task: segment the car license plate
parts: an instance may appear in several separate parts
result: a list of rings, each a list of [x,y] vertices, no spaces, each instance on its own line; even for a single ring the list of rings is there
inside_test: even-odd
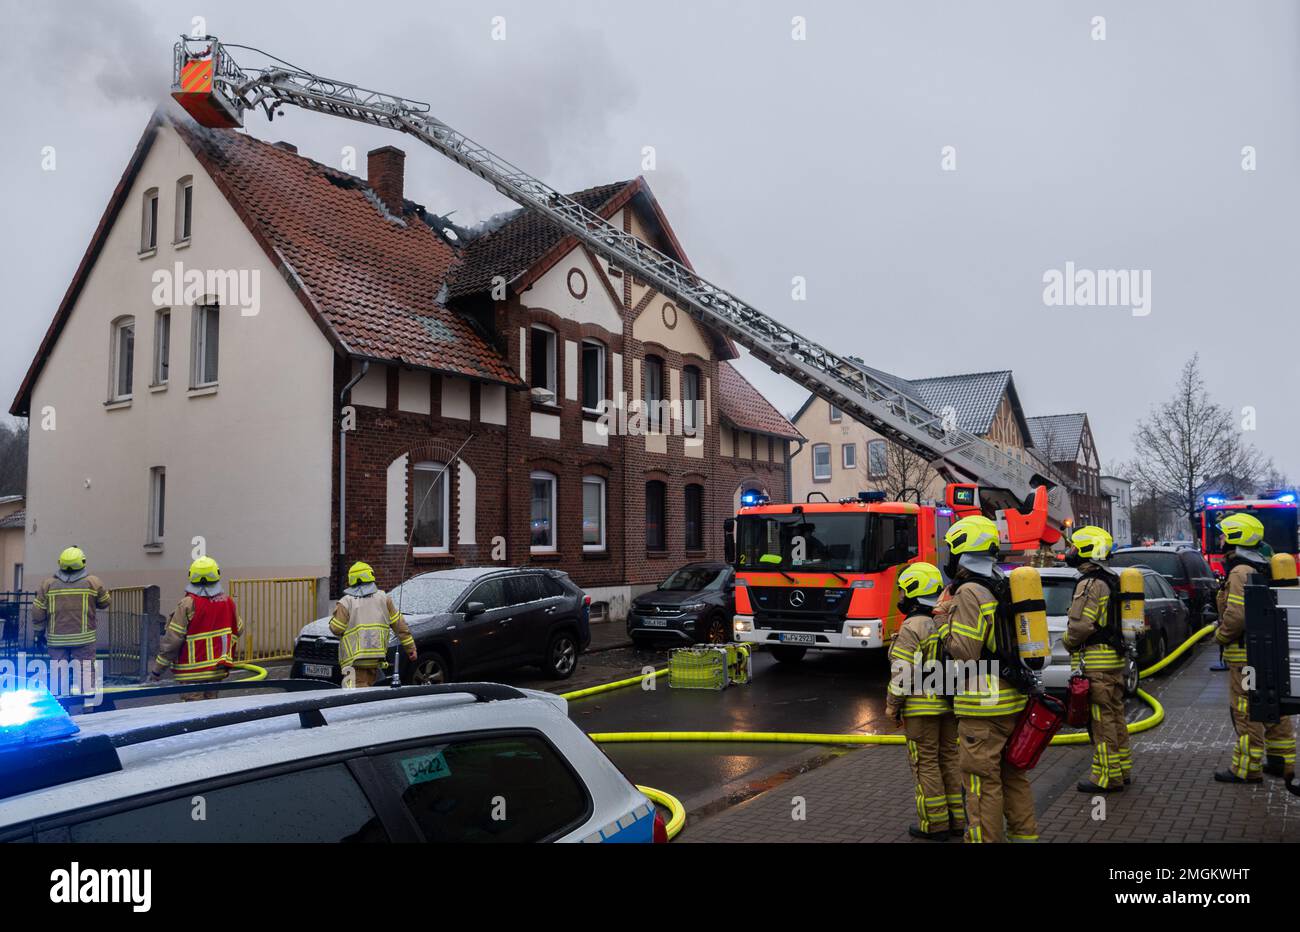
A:
[[[799,633],[782,633],[779,638],[783,643],[816,644],[816,635]]]
[[[303,664],[303,675],[309,677],[332,679],[334,674],[334,669],[331,665],[317,664]]]
[[[652,619],[648,618],[643,620],[645,625],[649,627],[658,627],[663,628],[667,627],[667,619]]]

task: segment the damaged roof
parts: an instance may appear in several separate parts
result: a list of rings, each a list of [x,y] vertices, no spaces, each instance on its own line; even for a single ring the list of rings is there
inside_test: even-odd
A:
[[[791,440],[802,440],[802,436],[792,423],[775,409],[761,393],[729,362],[720,359],[718,363],[718,402],[721,419],[740,429]]]

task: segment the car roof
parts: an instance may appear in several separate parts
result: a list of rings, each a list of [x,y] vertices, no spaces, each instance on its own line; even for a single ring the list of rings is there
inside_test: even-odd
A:
[[[1195,547],[1189,545],[1179,544],[1177,545],[1159,545],[1137,546],[1118,548],[1114,553],[1140,553],[1145,552],[1168,553],[1180,553],[1187,552],[1200,553]]]
[[[422,573],[410,578],[411,580],[430,579],[441,579],[456,581],[472,582],[493,575],[525,572],[546,573],[548,568],[527,566],[509,567],[490,566],[488,567],[458,567]]]
[[[1077,570],[1071,567],[1061,566],[1039,568],[1040,576],[1045,578],[1064,579],[1070,579],[1075,578],[1079,575]],[[1150,567],[1143,565],[1138,565],[1133,567],[1142,571],[1146,574],[1162,575]]]
[[[514,693],[514,698],[483,701],[471,691],[489,684],[460,684],[439,692],[399,690],[381,700],[331,707],[345,691],[329,688],[273,694],[258,694],[102,711],[73,718],[81,731],[73,740],[90,745],[106,738],[116,744],[121,768],[0,799],[0,829],[40,818],[139,795],[150,791],[383,744],[489,729],[534,729],[552,735],[557,728],[571,728],[565,699],[549,693],[495,686],[495,695]],[[318,697],[322,727],[306,727],[297,713],[277,713],[276,706],[293,706]],[[250,719],[211,728],[212,717],[227,713],[244,713]],[[155,728],[160,737],[123,745],[124,735]]]
[[[693,561],[683,565],[672,571],[675,572],[685,569],[699,568],[715,570],[728,569],[730,565],[723,561]]]

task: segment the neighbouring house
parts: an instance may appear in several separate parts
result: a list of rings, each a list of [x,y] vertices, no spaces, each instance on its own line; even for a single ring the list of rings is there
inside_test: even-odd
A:
[[[44,561],[75,540],[110,586],[161,584],[164,605],[179,594],[191,556],[201,549],[220,560],[227,578],[316,578],[323,602],[352,560],[369,560],[385,587],[417,572],[467,564],[542,564],[564,570],[616,619],[633,596],[688,559],[722,558],[722,523],[746,487],[783,498],[790,443],[801,435],[731,365],[736,347],[632,275],[611,266],[537,215],[520,211],[467,231],[404,197],[404,154],[390,145],[370,152],[366,180],[300,156],[291,144],[267,144],[240,132],[202,129],[184,117],[159,113],[148,123],[10,409],[32,419],[27,506],[30,550]],[[585,206],[682,262],[689,262],[648,184],[640,178],[574,194]],[[649,409],[647,431],[606,430],[609,412],[630,416]]]
[[[25,522],[24,497],[20,495],[0,496],[0,591],[20,592],[24,590],[25,544]]]
[[[1112,532],[1111,500],[1102,489],[1099,458],[1087,415],[1083,413],[1029,417],[1029,425],[1034,444],[1055,467],[1069,477],[1071,485],[1071,501],[1076,527],[1095,525]]]
[[[1128,546],[1134,543],[1132,525],[1132,484],[1131,480],[1113,476],[1100,476],[1102,493],[1110,500],[1111,525],[1110,529],[1116,546]]]

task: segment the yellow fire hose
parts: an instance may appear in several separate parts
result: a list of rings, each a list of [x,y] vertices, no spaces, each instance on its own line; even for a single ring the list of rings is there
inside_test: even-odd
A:
[[[252,682],[265,680],[269,672],[264,668],[251,663],[233,662],[227,665],[232,669],[240,669],[252,672],[252,676],[241,679],[237,682]],[[148,684],[139,684],[130,686],[112,687],[105,687],[102,691],[106,693],[113,693],[126,692],[139,689],[146,688]]]
[[[776,732],[663,731],[659,732],[622,732],[590,733],[589,738],[598,743],[675,742],[736,742],[853,745],[901,745],[906,743],[905,735],[897,734],[876,735]],[[656,802],[668,807],[672,816],[668,826],[668,838],[674,838],[685,824],[685,812],[680,801],[663,791],[638,785],[639,790]],[[1215,624],[1210,624],[1197,631],[1160,661],[1139,672],[1139,678],[1151,677],[1177,659],[1197,642],[1215,629]],[[1138,689],[1136,695],[1152,709],[1152,714],[1127,726],[1130,734],[1144,732],[1159,725],[1164,720],[1164,709],[1160,702],[1144,690]],[[572,700],[638,684],[646,679],[661,676],[667,669],[661,669],[651,673],[564,694],[563,698]],[[1051,745],[1070,745],[1089,744],[1090,738],[1086,731],[1055,735]]]

